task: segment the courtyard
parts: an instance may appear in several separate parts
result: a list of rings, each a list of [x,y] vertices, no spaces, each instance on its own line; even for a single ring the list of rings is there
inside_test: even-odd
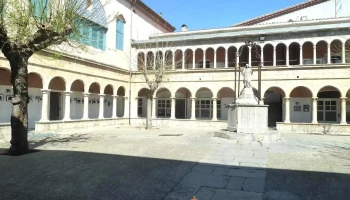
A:
[[[198,128],[156,128],[150,131],[139,128],[118,126],[114,127],[92,130],[76,130],[41,134],[29,133],[29,139],[33,152],[27,155],[16,157],[7,156],[6,153],[9,143],[0,137],[0,147],[1,151],[0,164],[1,177],[0,182],[0,199],[140,199],[189,200],[195,196],[197,200],[254,199],[286,199],[290,200],[305,199],[350,199],[350,192],[348,188],[350,181],[350,136],[344,135],[328,135],[279,133],[282,139],[272,142],[256,142],[243,137],[237,137],[223,130]]]

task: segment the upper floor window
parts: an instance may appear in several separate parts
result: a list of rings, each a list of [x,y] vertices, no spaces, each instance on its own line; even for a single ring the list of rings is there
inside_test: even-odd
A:
[[[123,16],[121,15],[119,15],[116,23],[116,49],[123,50],[124,48],[124,28],[125,20]]]
[[[105,50],[106,48],[106,35],[107,29],[94,23],[87,20],[83,20],[80,24],[80,31],[82,38],[81,37],[81,42],[85,44],[93,47],[98,49]]]
[[[49,10],[49,0],[31,0],[32,8],[32,13],[35,17],[36,18],[40,20],[46,20]]]

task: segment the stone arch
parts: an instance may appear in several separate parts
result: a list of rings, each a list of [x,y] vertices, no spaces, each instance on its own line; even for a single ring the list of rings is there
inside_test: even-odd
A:
[[[226,49],[223,47],[221,46],[217,48],[216,51],[216,67],[219,68],[224,68],[225,66],[225,59]]]
[[[330,45],[331,57],[331,63],[337,64],[341,64],[342,62],[342,47],[343,43],[340,39],[336,39],[334,40],[330,43],[331,47]]]
[[[268,43],[263,46],[263,66],[273,66],[273,62],[274,56],[273,52],[274,46],[272,44]]]
[[[338,87],[332,85],[329,85],[325,86],[319,89],[317,95],[318,98],[338,98],[342,97],[342,93],[340,89],[338,89]]]
[[[252,58],[251,63],[252,66],[258,66],[258,56],[260,56],[261,52],[261,47],[260,45],[256,45],[253,49],[252,47],[251,54]]]
[[[193,65],[193,54],[194,54],[192,49],[186,49],[185,52],[185,69],[192,69]]]
[[[236,62],[237,58],[236,59],[237,48],[234,46],[230,46],[227,51],[229,52],[227,52],[228,56],[228,67],[234,67],[236,66]]]
[[[65,91],[66,89],[66,82],[64,78],[60,77],[57,76],[57,77],[52,78],[49,82],[49,84],[48,89],[55,90]]]
[[[83,94],[84,90],[84,82],[82,80],[78,79],[74,81],[73,81],[72,85],[71,83],[70,91],[75,92],[82,92]]]
[[[87,116],[91,119],[94,119],[99,117],[100,108],[100,104],[105,102],[100,102],[100,96],[98,95],[102,94],[101,89],[101,87],[99,83],[98,82],[94,82],[89,85],[88,93],[90,93],[89,98],[89,107],[88,105],[89,113],[88,111],[89,116]]]
[[[0,85],[12,85],[11,82],[11,71],[5,68],[0,68]]]
[[[198,98],[211,98],[213,97],[213,93],[212,90],[208,89],[210,88],[204,87],[199,88],[196,92],[195,97]]]
[[[316,45],[316,64],[327,64],[328,60],[327,62],[328,46],[327,48],[328,44],[327,41],[323,40],[319,41],[318,41]]]
[[[195,64],[196,64],[195,68],[203,68],[203,58],[204,52],[201,48],[197,48],[195,51]]]
[[[172,97],[171,94],[170,90],[166,88],[161,88],[157,90],[156,95],[157,98],[170,98]]]
[[[173,67],[173,62],[172,64],[173,60],[173,52],[170,50],[166,50],[165,53],[165,63],[167,67],[167,68],[172,69]]]
[[[145,65],[145,54],[143,52],[139,52],[138,54],[138,58],[137,63],[138,70],[140,70],[144,69]]]
[[[113,85],[109,84],[105,86],[103,94],[104,94],[104,102],[99,102],[102,103],[103,103],[103,113],[105,118],[111,118],[113,116],[113,112],[116,112],[116,110],[113,110],[113,101],[114,89]]]
[[[145,60],[146,58],[146,65],[147,69],[153,69],[154,65],[155,57],[154,58],[154,53],[152,51],[148,51],[150,52],[147,52],[146,56]]]
[[[204,66],[204,68],[213,68],[214,58],[215,51],[214,48],[210,47],[206,49],[205,52],[205,56],[206,54],[205,58],[206,58],[205,62],[203,62]]]
[[[340,122],[341,105],[340,98],[342,95],[341,91],[336,87],[331,85],[327,85],[318,90],[317,97],[318,97],[317,102],[317,121],[320,122],[335,123]]]
[[[175,69],[182,69],[182,65],[183,51],[181,49],[177,49],[174,54],[175,60],[175,64],[174,62],[175,66]]]
[[[304,86],[298,86],[293,89],[292,90],[289,95],[290,97],[290,120],[291,122],[304,123],[310,123],[312,120],[312,101],[313,93],[311,89],[308,88],[310,87]]]
[[[305,98],[309,98],[313,97],[312,89],[311,91],[308,87],[304,86],[298,86],[296,87],[291,91],[289,96],[292,98],[296,98],[298,97]]]
[[[299,42],[291,42],[293,43],[289,44],[289,63],[286,64],[288,65],[299,65],[301,64],[300,55],[300,46]]]
[[[94,82],[90,84],[88,92],[91,93],[95,93],[100,94],[100,84],[96,82]]]
[[[128,103],[125,98],[126,94],[126,90],[124,86],[120,86],[117,90],[116,94],[117,96],[117,117],[126,117],[125,114],[125,104]]]
[[[185,87],[180,87],[182,88],[177,89],[175,93],[175,97],[178,98],[188,98],[192,97],[192,94],[190,90]]]
[[[220,98],[233,98],[235,97],[235,93],[233,89],[228,87],[224,87],[220,89],[217,93],[217,97]]]
[[[282,43],[278,43],[276,46],[276,64],[277,66],[286,65],[286,48],[287,48],[286,44]]]
[[[268,109],[268,124],[271,128],[276,126],[276,122],[281,122],[283,121],[284,111],[283,107],[284,97],[286,97],[286,95],[285,91],[281,88],[276,86],[272,86],[265,91],[264,96],[264,104],[269,106]]]
[[[110,84],[108,84],[104,89],[104,94],[113,95],[114,93],[114,87]]]
[[[239,65],[242,67],[247,66],[245,65],[249,63],[249,47],[246,45],[244,45],[239,48],[239,49],[241,53],[239,59]]]

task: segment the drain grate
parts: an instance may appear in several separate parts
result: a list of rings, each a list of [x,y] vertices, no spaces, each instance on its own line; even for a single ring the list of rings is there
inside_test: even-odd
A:
[[[178,136],[182,136],[184,134],[161,134],[158,136],[176,136],[174,137]]]

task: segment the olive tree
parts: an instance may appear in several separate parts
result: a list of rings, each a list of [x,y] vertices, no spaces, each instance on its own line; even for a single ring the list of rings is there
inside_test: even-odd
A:
[[[27,105],[29,101],[28,94],[28,61],[32,55],[45,49],[57,46],[67,46],[84,49],[84,45],[79,42],[85,35],[79,29],[81,22],[89,22],[88,18],[101,14],[98,10],[94,9],[94,3],[99,0],[0,0],[0,45],[1,51],[5,58],[9,61],[11,72],[11,83],[13,87],[12,109],[11,120],[11,146],[8,153],[15,155],[27,153],[29,151],[28,142],[28,114]]]

